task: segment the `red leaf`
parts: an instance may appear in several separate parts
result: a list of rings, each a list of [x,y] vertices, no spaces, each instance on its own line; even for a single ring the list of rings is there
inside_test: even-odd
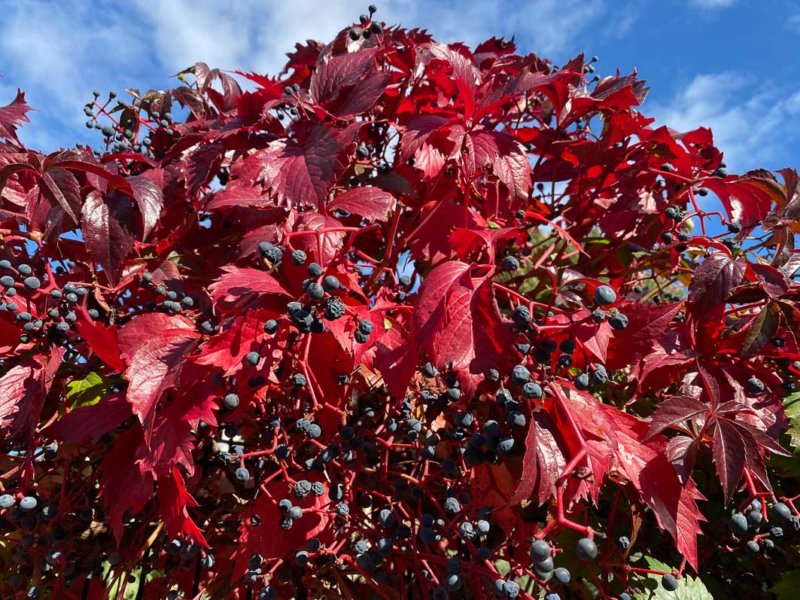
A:
[[[125,368],[125,364],[121,357],[121,352],[118,341],[116,324],[106,328],[102,323],[86,320],[80,320],[76,322],[76,328],[79,334],[84,340],[92,351],[107,365],[117,372],[122,372]]]
[[[715,252],[703,261],[696,270],[691,284],[689,288],[689,296],[688,301],[693,311],[699,315],[724,302],[726,296],[734,287],[740,284],[743,278],[745,269],[744,264],[738,259],[733,261],[730,256],[722,252]]]
[[[668,440],[665,452],[668,459],[677,473],[682,485],[686,485],[687,481],[691,478],[691,474],[695,463],[699,442],[688,436],[684,435],[677,435]]]
[[[378,342],[375,361],[375,365],[381,373],[391,395],[398,398],[404,395],[417,367],[418,357],[409,343],[408,334],[400,330],[400,326],[395,324],[385,336]]]
[[[309,90],[312,100],[338,117],[347,117],[369,110],[381,96],[389,80],[388,74],[376,71],[373,60],[378,48],[364,48],[357,51],[331,56],[320,56],[321,61],[312,75]]]
[[[0,380],[0,430],[9,433],[12,437],[33,427],[33,420],[39,416],[33,414],[35,398],[37,394],[39,367],[34,363],[26,365],[18,365],[10,369]]]
[[[667,304],[622,303],[618,307],[628,318],[630,324],[623,330],[615,330],[609,344],[607,363],[608,369],[617,369],[629,364],[634,364],[651,352],[655,345],[663,336],[672,323],[674,318],[680,311],[681,303]]]
[[[16,133],[17,128],[24,122],[30,122],[26,114],[32,109],[26,104],[24,92],[18,89],[15,99],[9,104],[0,108],[0,137],[2,137],[19,143]]]
[[[720,199],[727,212],[729,219],[738,222],[745,228],[751,228],[763,220],[768,214],[773,203],[782,205],[785,200],[785,193],[775,181],[762,177],[744,177],[738,179],[726,180],[718,178],[708,178],[702,182],[703,186],[714,192]]]
[[[200,365],[214,366],[223,369],[225,376],[232,376],[242,368],[244,356],[251,351],[258,350],[262,340],[265,336],[263,328],[265,320],[279,315],[273,314],[266,315],[263,311],[248,311],[243,315],[232,320],[223,331],[210,339],[201,347],[203,351],[194,362]],[[269,343],[269,352],[261,352],[262,356],[267,356],[272,360],[273,349],[279,344],[275,343]],[[263,368],[268,368],[272,361],[270,360]]]
[[[152,421],[152,412],[162,393],[177,383],[184,360],[198,342],[200,335],[195,331],[193,322],[178,316],[171,317],[161,313],[151,313],[136,317],[122,328],[118,334],[119,346],[124,360],[127,366],[123,376],[129,381],[126,397],[140,421],[144,424]]]
[[[166,531],[172,538],[184,535],[197,542],[207,549],[209,546],[201,531],[188,514],[188,508],[199,505],[186,489],[183,478],[178,469],[173,467],[168,475],[158,479],[158,487],[157,492],[158,504],[164,523]]]
[[[762,307],[749,324],[742,349],[742,356],[747,357],[756,353],[770,341],[774,337],[779,325],[779,317],[780,311],[777,304],[770,302]]]
[[[209,291],[215,302],[226,302],[231,303],[239,301],[248,294],[263,295],[272,294],[276,295],[289,296],[289,294],[274,277],[263,271],[252,268],[241,268],[233,266],[223,267],[224,274],[209,286]]]
[[[74,409],[45,430],[48,436],[64,442],[80,444],[92,444],[97,443],[101,436],[115,429],[125,420],[132,415],[130,404],[120,394],[100,399],[97,404]]]
[[[561,474],[566,462],[553,434],[555,426],[545,412],[534,412],[525,440],[525,452],[523,457],[522,472],[513,495],[509,500],[509,504],[514,505],[530,497],[535,491],[537,503],[541,505],[554,495],[556,482]]]
[[[336,196],[328,206],[328,211],[341,210],[361,216],[369,222],[380,221],[386,221],[388,215],[394,204],[394,199],[392,195],[378,188],[371,186],[365,186],[351,189]]]
[[[343,231],[328,231],[320,234],[310,234],[292,237],[293,248],[305,251],[309,259],[325,266],[334,259],[342,246],[345,235]],[[321,214],[310,212],[305,212],[297,218],[292,231],[316,231],[322,229],[333,229],[343,226],[338,220]]]
[[[650,426],[647,435],[647,439],[674,425],[708,412],[709,407],[705,404],[693,398],[682,396],[674,396],[659,403],[650,421]]]
[[[143,509],[153,496],[154,481],[151,475],[140,470],[138,463],[133,461],[135,450],[142,441],[142,429],[135,425],[119,435],[106,454],[99,468],[101,486],[100,495],[104,500],[111,529],[118,544],[121,542],[123,534],[123,515],[129,510],[133,516]]]
[[[70,172],[60,168],[54,167],[44,172],[41,176],[42,182],[41,191],[51,204],[58,204],[76,225],[80,222],[78,216],[81,211],[81,205],[79,189],[79,185],[75,177]]]
[[[484,167],[490,167],[495,175],[508,189],[512,196],[521,199],[527,199],[531,189],[531,168],[525,148],[507,133],[494,130],[472,130],[464,139],[467,152],[466,157],[467,172],[476,177]]]
[[[154,228],[159,219],[163,203],[163,196],[160,188],[148,178],[140,176],[132,176],[125,179],[139,208],[143,223],[143,232],[142,239],[146,239]]]
[[[262,193],[259,189],[243,185],[238,186],[230,184],[225,188],[215,193],[207,205],[207,210],[218,210],[222,208],[235,207],[254,207],[261,208],[270,206],[274,203],[271,197]]]
[[[329,185],[332,181],[338,153],[340,148],[328,128],[322,125],[314,125],[302,144],[279,142],[274,142],[264,153],[261,158],[263,168],[261,173],[265,186],[269,188],[280,198],[285,198],[290,205],[309,206],[323,206],[327,198]]]
[[[494,296],[490,273],[476,278],[471,275],[469,265],[458,261],[450,261],[434,269],[423,282],[414,316],[413,327],[416,339],[423,354],[441,368],[452,362],[453,369],[460,372],[474,383],[486,373],[489,368],[504,370],[509,363],[510,332],[501,317]]]
[[[243,519],[235,573],[245,571],[250,557],[257,552],[266,559],[281,558],[306,547],[307,541],[316,536],[325,545],[332,537],[332,530],[328,527],[331,518],[325,509],[329,503],[327,497],[328,483],[322,479],[326,494],[318,497],[311,494],[303,499],[292,499],[294,504],[309,510],[286,531],[281,531],[281,535],[275,535],[274,528],[281,518],[281,513],[277,500],[287,496],[288,483],[281,481],[273,481],[268,487],[268,493],[257,496],[248,512],[258,517],[257,519]],[[318,479],[311,474],[308,479],[313,482]]]
[[[778,298],[790,290],[791,284],[787,275],[782,271],[772,266],[759,263],[752,263],[748,265],[756,276],[761,285],[761,287],[771,298]]]
[[[62,361],[63,349],[55,347],[49,355],[38,355],[30,359],[26,363],[14,366],[0,378],[0,430],[10,437],[31,437],[35,431],[46,395],[49,391],[53,378]]]
[[[724,493],[726,503],[730,501],[740,479],[745,465],[746,454],[744,442],[736,427],[725,419],[717,419],[714,432],[713,449],[714,464]]]
[[[616,471],[628,479],[644,501],[654,512],[660,527],[671,534],[678,550],[696,570],[698,560],[696,536],[701,533],[700,524],[704,519],[696,506],[695,501],[703,498],[690,479],[681,484],[677,473],[664,453],[666,442],[664,436],[655,436],[645,440],[647,433],[647,423],[614,407],[603,404],[586,392],[580,392],[564,387],[550,386],[580,428],[587,443],[588,458],[594,479],[595,496],[607,474]]]
[[[124,224],[113,214],[111,209],[105,202],[99,192],[93,191],[87,195],[81,210],[82,218],[81,228],[86,246],[94,262],[102,266],[102,271],[112,285],[116,285],[123,267],[124,262],[134,245],[134,237]]]
[[[608,359],[608,349],[614,332],[606,320],[597,325],[587,319],[589,312],[585,311],[583,322],[575,328],[576,339],[582,342],[584,349],[592,353],[596,360],[601,363],[605,364]]]

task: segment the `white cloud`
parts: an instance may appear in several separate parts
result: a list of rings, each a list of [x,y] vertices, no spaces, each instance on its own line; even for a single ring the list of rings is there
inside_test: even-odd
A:
[[[708,9],[712,9],[727,8],[733,5],[736,0],[689,0],[689,4],[696,7]]]
[[[82,108],[93,90],[122,92],[126,87],[165,88],[174,84],[170,76],[200,60],[214,67],[278,73],[295,43],[311,39],[326,41],[364,12],[368,0],[240,0],[224,3],[213,0],[172,0],[165,2],[138,0],[122,3],[111,0],[29,0],[23,3],[1,3],[6,7],[0,25],[0,71],[6,78],[0,81],[0,103],[10,100],[17,85],[27,91],[29,103],[40,110],[23,129],[20,137],[32,146],[54,149],[58,141],[97,141],[83,126]],[[389,24],[426,28],[441,41],[464,41],[473,45],[493,36],[516,37],[521,49],[560,60],[577,53],[573,42],[603,14],[608,0],[529,0],[522,2],[488,2],[481,0],[444,1],[386,0],[380,3],[377,18]],[[622,26],[630,27],[629,18]]]
[[[789,15],[787,22],[788,28],[794,31],[800,32],[800,10],[796,10]]]
[[[709,126],[714,133],[715,144],[724,152],[727,164],[735,171],[742,171],[753,168],[767,166],[774,169],[787,165],[773,163],[785,156],[789,141],[800,132],[800,90],[789,93],[739,74],[731,72],[698,75],[668,103],[647,106],[648,111],[658,118],[659,122],[679,131],[687,131],[702,126]]]

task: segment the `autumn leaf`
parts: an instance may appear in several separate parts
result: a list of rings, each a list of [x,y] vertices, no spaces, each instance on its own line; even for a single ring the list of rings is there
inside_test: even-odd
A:
[[[27,113],[32,109],[27,104],[25,100],[25,94],[18,88],[16,98],[9,104],[0,108],[0,136],[13,141],[19,143],[16,133],[18,127],[24,122],[30,122]]]
[[[147,430],[151,428],[154,407],[164,391],[177,384],[181,368],[187,356],[196,345],[200,337],[192,323],[183,317],[177,316],[172,317],[159,313],[152,313],[137,317],[120,329],[118,333],[119,346],[127,368],[123,375],[129,382],[126,397],[136,415]]]

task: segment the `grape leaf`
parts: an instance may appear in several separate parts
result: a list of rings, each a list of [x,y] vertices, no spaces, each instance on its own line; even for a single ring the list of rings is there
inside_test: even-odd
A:
[[[79,320],[76,324],[76,328],[79,334],[87,344],[93,353],[115,371],[122,372],[125,368],[125,364],[121,357],[121,351],[118,342],[118,329],[116,325],[112,325],[107,327],[100,322],[94,322],[87,320]]]
[[[176,316],[171,317],[161,313],[150,313],[135,318],[124,326],[118,333],[119,345],[123,359],[127,367],[123,375],[129,382],[126,396],[134,412],[142,423],[152,425],[153,410],[163,392],[177,384],[181,368],[186,357],[197,344],[201,335],[195,331],[193,323],[184,317]],[[147,432],[151,427],[145,426]]]
[[[361,216],[369,222],[386,221],[388,214],[394,203],[394,199],[391,194],[373,186],[365,186],[351,189],[336,196],[328,206],[328,211],[341,210]]]
[[[71,411],[46,429],[47,435],[61,441],[80,444],[94,444],[105,434],[113,430],[128,418],[132,416],[131,406],[122,395],[118,394],[99,399],[96,403],[83,405]]]
[[[338,154],[340,147],[327,127],[318,125],[311,128],[302,143],[274,142],[262,155],[262,166],[261,177],[265,186],[269,188],[281,199],[285,199],[290,206],[295,204],[301,206],[316,205],[320,207],[324,204],[328,193],[328,186],[332,181]]]
[[[215,302],[235,303],[248,295],[262,295],[269,294],[289,296],[288,293],[274,277],[263,271],[252,268],[241,268],[233,266],[227,266],[223,268],[224,274],[209,286],[209,291]]]
[[[94,191],[88,194],[81,209],[81,227],[87,249],[95,263],[103,267],[102,272],[112,286],[117,284],[124,262],[134,245],[134,236],[124,221],[119,219],[113,204],[109,206],[98,191]]]
[[[648,438],[653,436],[672,426],[697,416],[708,412],[709,406],[693,398],[685,396],[673,396],[661,402],[657,407],[653,415],[651,416],[650,425],[647,435]]]
[[[732,260],[730,256],[723,252],[716,252],[704,260],[696,270],[691,284],[689,288],[689,304],[695,313],[701,315],[717,305],[723,303],[728,293],[743,280],[745,268],[740,259]]]
[[[18,89],[16,97],[10,104],[0,107],[0,137],[20,143],[16,133],[18,127],[24,122],[30,122],[26,113],[32,109],[26,104],[24,92]]]
[[[184,480],[178,469],[174,466],[168,475],[158,479],[158,487],[157,491],[158,505],[168,534],[173,538],[184,535],[194,540],[207,549],[209,546],[200,529],[188,514],[188,508],[198,506],[197,502],[186,489]]]
[[[90,371],[83,379],[70,381],[67,385],[67,389],[66,398],[71,401],[71,407],[76,408],[94,405],[98,403],[107,387],[106,380],[94,371]]]
[[[45,397],[49,391],[56,372],[61,364],[64,350],[60,348],[53,348],[49,354],[37,355],[13,367],[0,378],[0,430],[10,437],[29,437],[33,435],[40,416]]]
[[[459,261],[449,261],[434,269],[422,283],[417,308],[414,314],[413,329],[415,337],[423,355],[428,357],[442,370],[452,362],[452,368],[463,375],[470,384],[467,389],[476,384],[490,368],[506,369],[510,362],[508,350],[511,344],[511,334],[507,324],[503,322],[496,303],[492,286],[491,273],[473,276],[469,265]]]
[[[701,534],[700,523],[705,520],[695,502],[703,498],[690,478],[683,485],[664,452],[667,439],[659,435],[647,438],[648,428],[647,423],[614,407],[600,403],[589,393],[576,390],[566,384],[548,386],[560,401],[561,407],[570,411],[571,417],[580,429],[586,444],[587,458],[593,477],[591,492],[595,500],[605,477],[612,472],[625,477],[655,514],[659,527],[669,532],[675,541],[677,549],[685,556],[690,565],[696,568],[698,563],[697,535]],[[558,427],[562,431],[570,431],[565,427]]]
[[[788,432],[792,448],[800,449],[800,392],[796,392],[785,397],[783,401],[783,404],[789,427]]]
[[[656,574],[648,574],[644,582],[645,589],[638,591],[635,595],[636,600],[713,600],[713,597],[700,578],[693,577],[685,573],[678,580],[678,588],[674,591],[667,591],[661,584],[661,576]],[[671,573],[672,568],[652,557],[644,556],[648,568]]]

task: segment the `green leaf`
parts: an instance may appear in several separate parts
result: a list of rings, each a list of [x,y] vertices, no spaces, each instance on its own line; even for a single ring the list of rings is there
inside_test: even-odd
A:
[[[784,574],[779,582],[774,586],[772,591],[776,594],[778,600],[793,600],[800,597],[800,569],[795,569]]]
[[[643,581],[645,589],[636,593],[635,598],[639,600],[713,600],[713,597],[699,578],[694,578],[685,574],[678,580],[678,589],[672,593],[662,588],[660,575],[650,574]],[[671,571],[671,567],[651,557],[644,557],[650,568],[667,572]]]
[[[505,560],[500,559],[495,561],[494,565],[499,574],[503,576],[510,572],[510,563]]]
[[[781,434],[781,443],[784,447],[788,446],[793,450],[793,455],[789,457],[774,455],[769,458],[769,469],[774,471],[782,477],[800,477],[800,392],[796,392],[785,397],[783,401],[785,412],[789,426],[787,430]]]
[[[786,414],[789,424],[788,432],[790,436],[790,444],[792,448],[800,448],[800,392],[796,392],[784,398],[783,402]]]
[[[384,318],[384,327],[386,331],[389,331],[392,327],[392,322],[388,319],[385,316]]]
[[[489,229],[499,229],[500,227],[498,224],[492,221],[488,221],[488,225]]]
[[[92,370],[84,379],[72,381],[67,384],[67,391],[66,396],[71,402],[72,409],[97,404],[104,394],[107,386],[105,379]]]

